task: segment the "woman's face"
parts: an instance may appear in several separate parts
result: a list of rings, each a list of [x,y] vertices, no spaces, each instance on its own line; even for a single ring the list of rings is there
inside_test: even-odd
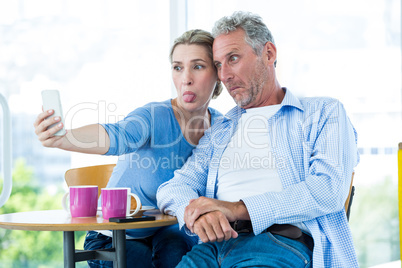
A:
[[[177,45],[172,55],[172,78],[177,91],[177,103],[179,107],[184,109],[189,112],[193,112],[207,108],[212,97],[214,89],[218,80],[218,77],[213,64],[212,59],[208,56],[207,49],[202,46],[193,44],[189,45],[180,44],[182,45]]]

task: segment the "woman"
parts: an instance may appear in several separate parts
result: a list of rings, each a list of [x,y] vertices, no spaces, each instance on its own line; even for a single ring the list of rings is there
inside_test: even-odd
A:
[[[114,170],[107,187],[131,187],[131,191],[139,196],[143,205],[156,207],[156,193],[159,185],[173,177],[173,172],[182,166],[193,150],[206,129],[216,120],[220,113],[208,107],[211,98],[216,98],[222,90],[212,58],[212,48],[213,38],[208,32],[201,30],[190,30],[175,40],[171,49],[170,58],[172,69],[172,76],[177,92],[177,98],[161,102],[153,102],[133,111],[123,120],[114,124],[97,124],[85,126],[81,128],[69,130],[65,136],[53,136],[57,131],[63,127],[61,123],[47,130],[48,126],[61,120],[57,117],[51,118],[53,111],[45,111],[39,115],[34,124],[36,133],[39,139],[45,147],[54,147],[70,151],[121,156]],[[172,226],[146,229],[127,230],[127,262],[130,267],[175,267],[185,253],[197,242],[195,238],[186,235],[180,231],[177,225]],[[109,233],[92,231],[87,234],[84,249],[92,249],[109,248],[113,245]],[[90,148],[82,148],[73,144],[75,140],[88,143],[94,142],[107,145]],[[112,267],[112,262],[90,260],[88,264],[92,267]]]

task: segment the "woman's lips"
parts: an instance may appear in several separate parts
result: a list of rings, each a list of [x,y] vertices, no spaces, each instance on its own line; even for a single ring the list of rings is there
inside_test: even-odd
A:
[[[189,103],[194,101],[196,97],[196,94],[190,91],[187,91],[183,93],[183,99],[184,101]]]

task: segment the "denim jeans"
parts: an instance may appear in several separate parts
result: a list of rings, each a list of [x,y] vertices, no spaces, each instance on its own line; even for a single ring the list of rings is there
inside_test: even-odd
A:
[[[126,245],[127,267],[175,267],[180,261],[183,255],[185,255],[197,242],[198,237],[189,237],[184,232],[180,231],[178,225],[174,225],[160,228],[153,236],[144,239],[126,240]],[[90,230],[87,234],[84,244],[84,249],[89,250],[112,248],[112,238]],[[89,267],[113,267],[113,262],[100,260],[89,260],[88,263]]]
[[[281,236],[272,234],[269,232],[264,232],[256,236],[251,233],[240,233],[237,239],[231,239],[227,241],[201,244],[194,246],[191,252],[187,253],[177,267],[186,267],[184,268],[195,267],[199,268],[208,267],[265,267],[287,267],[291,268],[306,267],[312,267],[311,258],[312,260],[312,253],[303,243]]]

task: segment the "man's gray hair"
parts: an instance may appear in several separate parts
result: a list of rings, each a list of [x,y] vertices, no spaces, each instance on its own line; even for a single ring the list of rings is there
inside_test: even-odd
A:
[[[271,32],[267,27],[260,16],[249,12],[240,11],[236,11],[230,16],[226,16],[217,21],[213,27],[212,34],[215,38],[220,35],[229,33],[241,28],[245,31],[246,35],[245,39],[248,44],[252,47],[256,54],[260,56],[262,52],[263,47],[267,42],[271,42],[275,45],[274,39]]]

